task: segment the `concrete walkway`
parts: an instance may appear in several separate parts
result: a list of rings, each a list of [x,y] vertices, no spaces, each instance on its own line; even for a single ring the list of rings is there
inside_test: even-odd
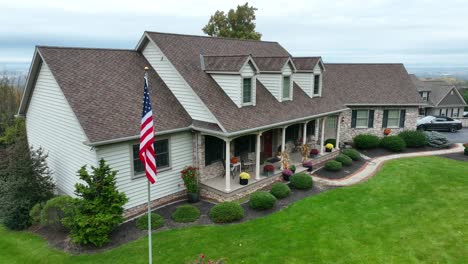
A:
[[[349,186],[366,180],[371,177],[375,175],[380,168],[386,161],[394,159],[411,157],[430,156],[440,155],[459,152],[462,152],[464,149],[463,145],[458,143],[453,148],[434,151],[418,152],[413,153],[397,154],[389,155],[375,158],[367,160],[366,164],[353,174],[341,179],[326,179],[312,176],[314,182],[325,185],[330,186]]]

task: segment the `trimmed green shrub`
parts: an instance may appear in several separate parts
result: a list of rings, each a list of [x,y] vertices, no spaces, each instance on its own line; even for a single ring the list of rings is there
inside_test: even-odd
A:
[[[41,217],[41,212],[44,206],[44,203],[42,202],[34,205],[30,211],[30,213],[29,213],[32,223],[35,224],[40,223]]]
[[[351,158],[352,160],[357,161],[361,160],[362,158],[359,152],[353,149],[346,149],[342,151],[342,155],[343,154]]]
[[[353,161],[352,160],[350,157],[344,154],[340,154],[334,159],[337,161],[341,163],[343,164],[341,165],[347,166],[351,166]]]
[[[446,136],[438,132],[433,131],[429,132],[430,131],[423,131],[424,135],[426,135],[428,145],[435,148],[448,148],[449,146],[449,142]]]
[[[160,215],[156,213],[152,212],[151,215],[151,229],[154,230],[164,226],[165,222],[164,218]],[[148,215],[147,213],[137,218],[136,223],[137,228],[138,228],[141,230],[147,230],[148,228]]]
[[[379,146],[380,138],[374,135],[368,134],[360,134],[362,135],[358,135],[352,139],[355,147],[359,149],[371,149],[376,148]]]
[[[427,145],[427,139],[424,133],[420,131],[412,130],[407,130],[398,134],[398,136],[402,138],[405,142],[407,147],[412,148],[414,148],[423,147]]]
[[[278,199],[281,199],[286,197],[289,196],[291,191],[288,185],[280,182],[278,182],[273,185],[270,191],[270,193]]]
[[[240,220],[244,217],[244,210],[240,204],[233,202],[223,202],[212,207],[209,213],[210,218],[216,223],[228,223]]]
[[[404,140],[401,137],[397,136],[389,136],[382,138],[382,139],[380,143],[381,147],[382,147],[393,152],[401,152],[406,148],[406,144]]]
[[[464,150],[464,155],[468,156],[468,147],[465,147]]]
[[[57,228],[63,227],[62,223],[62,219],[68,215],[73,211],[74,206],[74,198],[67,196],[57,196],[47,201],[43,207],[40,217],[40,221],[41,225],[47,226],[51,226]]]
[[[189,222],[193,222],[197,220],[200,216],[200,211],[197,207],[190,205],[183,205],[178,207],[177,207],[175,211],[172,213],[171,218],[176,222],[180,222],[184,223]]]
[[[336,139],[330,138],[328,140],[327,138],[324,142],[324,146],[328,144],[329,143],[331,143],[335,148],[336,146]]]
[[[290,182],[291,186],[296,189],[300,189],[304,190],[305,189],[309,189],[313,187],[313,181],[311,176],[305,173],[299,173],[292,176],[291,175]]]
[[[249,206],[253,209],[260,210],[264,210],[272,208],[275,204],[276,203],[276,199],[273,195],[268,192],[264,191],[255,191],[257,192],[253,192],[250,196]]]
[[[324,168],[329,171],[338,171],[342,169],[342,164],[340,162],[333,160],[326,162]]]

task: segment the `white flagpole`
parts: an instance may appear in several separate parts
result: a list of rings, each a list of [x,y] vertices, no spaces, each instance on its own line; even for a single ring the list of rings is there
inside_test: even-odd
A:
[[[148,247],[149,253],[148,251],[149,257],[149,264],[152,264],[152,245],[151,226],[151,198],[150,187],[150,183],[151,182],[147,181],[148,189]]]

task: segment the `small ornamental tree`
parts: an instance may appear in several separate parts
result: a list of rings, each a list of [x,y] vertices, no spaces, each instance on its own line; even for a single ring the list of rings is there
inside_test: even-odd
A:
[[[75,199],[75,209],[61,221],[69,229],[73,242],[80,244],[93,244],[100,247],[109,241],[108,234],[116,227],[123,222],[123,206],[128,200],[124,193],[119,192],[116,187],[116,177],[117,171],[112,171],[102,158],[98,167],[92,167],[93,174],[89,174],[84,165],[78,172],[79,176],[86,184],[79,183],[75,185],[75,194],[82,199]]]

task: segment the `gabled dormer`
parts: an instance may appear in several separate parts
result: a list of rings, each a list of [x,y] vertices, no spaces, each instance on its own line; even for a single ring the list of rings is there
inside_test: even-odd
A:
[[[293,77],[296,70],[293,60],[289,57],[253,57],[254,60],[259,68],[260,74],[258,75],[258,79],[265,87],[279,102],[288,101],[292,100],[293,96]]]
[[[256,103],[256,76],[259,70],[254,61],[250,55],[233,55],[229,56],[209,55],[200,55],[200,60],[202,69],[213,78],[234,103],[239,107],[255,105]]]
[[[294,75],[294,80],[303,91],[310,97],[320,97],[322,94],[323,84],[323,73],[325,69],[324,65],[320,57],[294,57],[293,59],[295,66],[296,64],[297,71]]]

